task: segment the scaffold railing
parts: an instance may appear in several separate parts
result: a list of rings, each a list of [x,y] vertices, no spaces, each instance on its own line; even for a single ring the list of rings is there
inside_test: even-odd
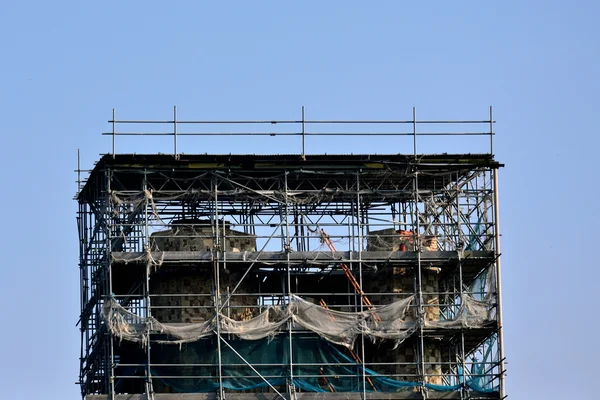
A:
[[[487,119],[467,120],[439,120],[417,119],[416,106],[412,110],[412,119],[362,120],[319,120],[305,119],[305,107],[301,107],[301,119],[276,120],[196,120],[178,119],[176,106],[173,106],[173,119],[165,120],[116,119],[116,109],[112,109],[112,117],[109,121],[113,130],[101,133],[112,138],[112,156],[116,155],[116,136],[169,136],[173,138],[173,149],[172,153],[175,157],[180,153],[178,149],[178,137],[193,136],[236,136],[301,137],[300,155],[305,158],[307,137],[313,136],[358,137],[413,137],[413,155],[418,154],[418,137],[467,136],[480,136],[489,138],[489,154],[493,154],[493,138],[495,134],[493,127],[496,122],[493,118],[493,107],[489,106],[489,115]],[[147,128],[157,126],[170,126],[171,130],[153,130]],[[119,130],[126,125],[134,129]],[[310,130],[311,126],[317,130]],[[220,131],[213,128],[219,127]]]

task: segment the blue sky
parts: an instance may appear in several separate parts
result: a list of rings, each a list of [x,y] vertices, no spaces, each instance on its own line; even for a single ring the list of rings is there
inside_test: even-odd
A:
[[[505,342],[508,365],[507,389],[511,399],[592,399],[599,354],[593,333],[596,325],[592,294],[597,288],[600,268],[594,254],[598,221],[595,165],[598,143],[596,113],[599,107],[600,5],[594,1],[458,2],[357,2],[353,1],[255,2],[78,2],[4,1],[0,7],[0,111],[4,151],[0,161],[3,187],[0,206],[4,213],[0,344],[1,398],[76,399],[79,349],[77,244],[75,190],[77,148],[81,148],[84,169],[110,148],[110,139],[99,134],[108,130],[112,107],[121,118],[168,119],[175,104],[182,119],[297,119],[304,104],[309,119],[409,119],[414,105],[420,118],[437,119],[487,118],[488,106],[494,105],[496,158],[507,165],[500,173],[500,190],[504,285]],[[199,138],[181,141],[182,152],[298,152],[297,143]],[[371,143],[336,139],[309,142],[307,152],[410,152],[410,142],[383,140]],[[119,139],[117,151],[170,151],[170,142]]]

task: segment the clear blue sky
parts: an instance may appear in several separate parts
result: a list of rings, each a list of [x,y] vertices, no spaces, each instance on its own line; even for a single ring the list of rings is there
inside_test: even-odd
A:
[[[89,168],[99,154],[110,151],[110,138],[100,136],[114,107],[122,118],[169,118],[175,104],[182,119],[297,118],[304,104],[309,118],[410,118],[413,105],[422,118],[486,118],[489,105],[493,105],[497,121],[496,156],[507,165],[500,173],[500,183],[508,395],[513,399],[593,399],[592,388],[597,384],[598,358],[594,294],[598,287],[600,262],[595,259],[598,181],[595,171],[598,143],[596,115],[599,108],[600,4],[592,1],[404,2],[305,1],[301,2],[189,2],[121,1],[86,2],[4,1],[0,6],[0,112],[4,152],[0,158],[2,183],[1,209],[4,213],[0,286],[0,397],[4,399],[78,399],[79,334],[75,326],[79,311],[78,250],[74,203],[76,150],[81,147],[84,167]],[[199,139],[182,142],[183,152],[295,152],[299,149],[267,141],[268,149],[250,140],[233,142]],[[408,144],[382,141],[374,143],[334,140],[309,144],[309,152],[360,152],[377,145],[386,152],[410,151]],[[119,151],[170,151],[169,143],[142,144],[121,139]]]

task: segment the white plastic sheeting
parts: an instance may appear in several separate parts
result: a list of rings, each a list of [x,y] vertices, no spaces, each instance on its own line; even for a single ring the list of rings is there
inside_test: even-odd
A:
[[[219,313],[220,331],[224,334],[232,334],[242,339],[257,340],[277,334],[285,323],[291,320],[296,324],[319,335],[330,342],[347,347],[352,348],[357,337],[362,334],[373,340],[393,340],[398,345],[419,328],[475,328],[484,326],[489,322],[493,306],[488,300],[479,301],[463,293],[459,310],[455,318],[451,320],[430,321],[415,316],[414,295],[387,305],[359,312],[344,312],[327,309],[296,296],[292,296],[290,304],[284,307],[269,307],[261,314],[247,321],[236,321]],[[181,343],[190,342],[215,334],[217,327],[217,317],[201,323],[162,323],[153,318],[144,318],[130,312],[112,298],[104,303],[102,317],[110,332],[121,340],[140,342],[144,345],[149,333],[164,334],[166,338],[156,341],[166,343]]]

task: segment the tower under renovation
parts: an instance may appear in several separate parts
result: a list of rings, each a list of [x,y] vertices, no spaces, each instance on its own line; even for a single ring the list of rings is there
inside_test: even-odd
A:
[[[79,385],[86,400],[265,399],[496,399],[505,398],[498,217],[498,163],[492,154],[493,121],[490,109],[489,121],[418,121],[415,116],[409,121],[308,121],[216,121],[142,121],[112,120],[113,152],[101,157],[77,191],[81,293],[81,349]],[[230,135],[287,135],[301,137],[303,151],[293,154],[185,154],[177,152],[177,139],[183,135],[212,135],[215,125]],[[361,134],[375,140],[379,136],[408,136],[411,151],[400,154],[311,154],[304,151],[309,127],[335,128],[315,135],[343,135],[348,126],[369,128]],[[114,137],[141,132],[118,132],[116,127],[163,123],[172,128],[173,150],[172,154],[116,154]],[[432,154],[417,152],[417,137],[424,136],[481,136],[490,151]],[[239,125],[268,126],[267,130],[239,131]],[[451,126],[447,132],[421,130],[425,127]],[[275,133],[271,130],[279,125],[299,128]],[[198,132],[181,133],[182,127],[196,127]],[[392,127],[378,133],[373,127]]]

